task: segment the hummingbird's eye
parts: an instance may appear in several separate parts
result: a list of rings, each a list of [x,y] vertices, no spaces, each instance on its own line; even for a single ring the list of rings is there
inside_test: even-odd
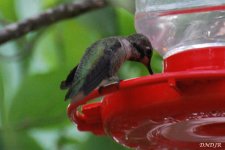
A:
[[[148,46],[145,48],[148,50],[152,49]]]
[[[152,51],[150,47],[146,47],[146,52],[145,52],[147,57],[151,57],[152,53]]]

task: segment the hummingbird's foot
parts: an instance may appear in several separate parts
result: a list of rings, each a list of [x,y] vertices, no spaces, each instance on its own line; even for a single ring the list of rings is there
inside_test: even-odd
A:
[[[113,76],[108,79],[107,80],[108,83],[110,84],[115,83],[119,83],[121,81],[118,76]]]
[[[113,76],[109,78],[102,81],[99,87],[104,87],[112,84],[116,84],[120,82],[121,81],[118,76]]]
[[[121,80],[116,76],[114,76],[106,80],[103,80],[101,84],[100,85],[99,89],[98,90],[100,94],[104,94],[107,90],[108,91],[118,90],[120,86],[120,82]]]

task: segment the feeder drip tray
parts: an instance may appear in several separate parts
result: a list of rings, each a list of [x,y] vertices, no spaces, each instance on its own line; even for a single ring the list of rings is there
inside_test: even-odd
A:
[[[221,143],[225,143],[225,112],[211,112],[205,113],[202,112],[198,113],[194,113],[188,117],[176,119],[174,118],[166,118],[160,122],[151,121],[147,121],[138,127],[125,132],[126,136],[122,141],[122,145],[126,141],[132,142],[132,145],[139,149],[143,149],[144,150],[148,149],[161,150],[161,149],[178,148],[178,149],[185,148],[198,149],[200,144],[200,143],[207,142]]]

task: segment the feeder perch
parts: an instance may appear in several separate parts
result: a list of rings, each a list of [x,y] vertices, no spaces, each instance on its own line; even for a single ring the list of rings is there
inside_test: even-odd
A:
[[[136,27],[137,31],[148,36],[153,45],[164,58],[163,64],[164,68],[163,73],[156,74],[132,79],[122,81],[118,84],[113,84],[105,87],[100,90],[96,89],[84,99],[78,102],[69,104],[67,112],[70,119],[77,124],[77,128],[81,131],[93,132],[96,135],[106,135],[111,137],[117,142],[127,147],[143,150],[154,149],[182,149],[186,148],[199,150],[201,143],[212,143],[220,148],[225,148],[225,117],[225,28],[224,24],[225,20],[225,5],[221,5],[221,2],[210,4],[199,4],[188,6],[184,4],[184,0],[179,2],[181,8],[172,8],[174,1],[169,4],[158,4],[160,7],[151,6],[151,1],[138,0],[137,4],[136,21]],[[101,102],[86,103],[89,101],[99,97],[103,97]],[[198,33],[198,26],[202,21],[206,25],[201,27],[202,31]],[[209,32],[214,35],[205,36]],[[163,5],[168,6],[168,10],[164,8]],[[81,106],[81,112],[77,110]],[[215,19],[224,16],[219,20]],[[158,8],[160,10],[151,10],[154,9]]]

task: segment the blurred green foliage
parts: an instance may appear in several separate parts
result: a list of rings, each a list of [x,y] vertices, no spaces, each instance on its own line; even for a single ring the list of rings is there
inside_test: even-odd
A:
[[[66,110],[68,103],[63,101],[65,92],[59,90],[59,83],[64,79],[71,68],[78,63],[86,48],[94,42],[104,37],[120,35],[128,35],[135,32],[134,25],[134,15],[115,4],[114,7],[110,7],[84,14],[85,15],[55,24],[49,27],[29,34],[19,39],[0,46],[0,150],[11,150],[15,149],[20,150],[37,150],[41,149],[54,150],[68,150],[72,149],[83,150],[126,150],[121,146],[108,137],[97,137],[88,133],[82,133],[76,130],[76,127],[67,119]],[[0,0],[0,30],[7,24],[32,16],[41,12],[48,8],[71,0]],[[147,75],[146,68],[138,63],[126,62],[120,70],[119,74],[122,79],[140,76]],[[161,72],[161,58],[155,53],[152,63],[153,69],[157,72]]]

